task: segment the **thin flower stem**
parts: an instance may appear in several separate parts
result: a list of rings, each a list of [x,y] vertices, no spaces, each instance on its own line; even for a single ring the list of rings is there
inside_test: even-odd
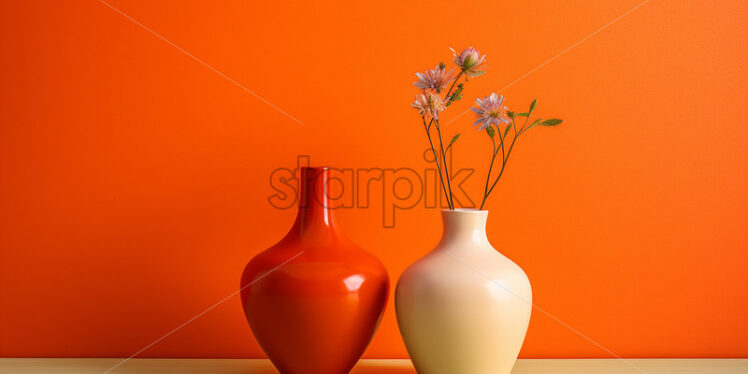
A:
[[[455,209],[453,197],[450,184],[451,176],[449,173],[446,158],[446,154],[443,148],[443,143],[438,120],[436,120],[436,125],[440,143],[440,147],[442,151],[442,159],[444,167],[445,174],[447,181],[447,186],[449,190],[449,194],[448,198],[451,209]],[[465,70],[461,70],[455,78],[452,83],[445,95],[445,97],[447,100],[447,104],[451,104],[454,100],[450,96],[455,86],[459,80],[465,72]]]
[[[442,158],[445,176],[447,181],[447,187],[449,191],[448,199],[450,207],[450,209],[454,210],[454,205],[450,182],[451,177],[448,170],[447,162],[446,158],[446,154],[444,150],[441,132],[440,133],[440,128],[439,121],[435,120],[436,127],[438,135],[440,148],[442,154]]]
[[[514,133],[514,135],[515,139],[522,134],[522,131],[520,131],[518,132],[515,120],[512,117],[512,126]],[[508,161],[508,156],[507,158],[507,163]]]
[[[497,156],[499,149],[495,149],[494,152],[488,174],[486,180],[486,184],[484,190],[484,195],[479,209],[482,210],[487,198],[490,193],[488,190],[489,180],[490,182],[490,176],[495,157]],[[505,154],[504,139],[499,126],[497,124],[496,128],[500,139],[500,143],[499,147],[502,152],[502,168],[500,171],[499,177],[503,172],[506,156]],[[494,142],[492,137],[492,142]]]
[[[453,100],[449,99],[449,96],[458,80],[463,75],[464,71],[465,70],[461,70],[455,78],[452,83],[450,87],[445,96],[448,100],[448,103],[451,103],[452,101]]]
[[[504,161],[505,157],[504,136],[503,138],[503,136],[498,125],[496,125],[498,136],[499,134],[500,140],[500,146],[502,153],[502,162]]]
[[[486,179],[486,181],[484,189],[484,196],[486,195],[488,188],[488,186],[492,169],[498,150],[496,146],[495,140],[491,137],[490,136],[492,143],[492,156],[491,160]]]
[[[526,130],[528,121],[529,121],[529,115],[526,117],[524,118],[526,118],[522,128],[519,132],[520,134],[522,133]]]
[[[441,167],[439,161],[438,157],[436,153],[434,145],[430,135],[430,128],[431,122],[427,125],[424,117],[422,117],[423,125],[424,123],[424,128],[430,144],[433,156],[434,156],[441,185],[447,199],[450,209],[452,209],[451,202],[447,193],[447,192],[442,175]]]
[[[450,177],[448,170],[446,156],[443,146],[443,142],[438,121],[432,117],[427,125],[423,117],[422,117],[432,149],[439,171],[439,175],[448,203],[450,209],[454,210],[454,204],[451,190]],[[442,164],[444,167],[444,171],[447,181],[445,190],[444,179],[442,176],[442,171],[430,135],[430,129],[432,124],[436,123],[436,125],[442,157]],[[464,70],[461,70],[459,74],[454,79],[449,89],[446,93],[445,98],[449,98],[459,78],[464,74]],[[448,99],[448,103],[452,103],[452,99]]]
[[[515,135],[504,159],[499,174],[492,185],[488,192],[484,197],[480,207],[482,209],[488,197],[493,190],[496,186],[501,177],[502,176],[516,141],[519,135]]]

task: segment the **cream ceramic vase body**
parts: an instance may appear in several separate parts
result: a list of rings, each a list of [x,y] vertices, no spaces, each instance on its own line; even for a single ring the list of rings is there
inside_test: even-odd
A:
[[[406,269],[398,281],[395,298],[397,319],[406,347],[418,374],[509,374],[515,362],[527,331],[532,307],[532,294],[529,280],[521,268],[490,246],[486,233],[487,210],[442,210],[443,236],[435,249]]]

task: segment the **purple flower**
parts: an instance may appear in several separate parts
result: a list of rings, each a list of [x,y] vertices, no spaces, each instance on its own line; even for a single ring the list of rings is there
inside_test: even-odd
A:
[[[491,93],[490,95],[482,99],[477,99],[476,101],[477,107],[472,107],[471,110],[475,112],[477,116],[477,118],[473,125],[482,124],[479,128],[481,131],[492,124],[494,124],[498,127],[500,123],[509,124],[511,121],[507,114],[508,108],[504,104],[504,97],[495,93]]]
[[[446,65],[440,64],[433,69],[427,70],[423,73],[419,72],[416,74],[419,80],[413,84],[419,88],[425,90],[434,90],[438,93],[442,91],[445,87],[453,78],[454,69],[446,70]]]
[[[453,53],[454,62],[463,70],[468,77],[476,77],[485,73],[485,71],[477,70],[483,63],[486,57],[485,54],[481,55],[479,51],[472,47],[469,47],[458,54],[454,49],[450,48]]]

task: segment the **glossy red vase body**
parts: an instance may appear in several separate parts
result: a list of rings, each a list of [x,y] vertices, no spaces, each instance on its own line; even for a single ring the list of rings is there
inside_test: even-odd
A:
[[[377,258],[357,246],[340,234],[336,227],[328,201],[329,170],[325,168],[302,168],[299,196],[299,211],[293,227],[281,241],[252,259],[246,267],[241,280],[241,296],[245,314],[255,336],[265,353],[282,374],[344,374],[349,372],[363,353],[377,328],[386,304],[389,288],[389,279],[384,267]]]

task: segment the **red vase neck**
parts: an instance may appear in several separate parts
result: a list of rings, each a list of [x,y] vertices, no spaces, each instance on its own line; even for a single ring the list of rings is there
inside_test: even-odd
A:
[[[329,184],[330,180],[329,176],[330,172],[328,167],[304,167],[300,169],[299,200],[299,209],[293,229],[296,233],[305,237],[312,236],[321,239],[334,236],[335,225],[332,211],[329,206]]]

